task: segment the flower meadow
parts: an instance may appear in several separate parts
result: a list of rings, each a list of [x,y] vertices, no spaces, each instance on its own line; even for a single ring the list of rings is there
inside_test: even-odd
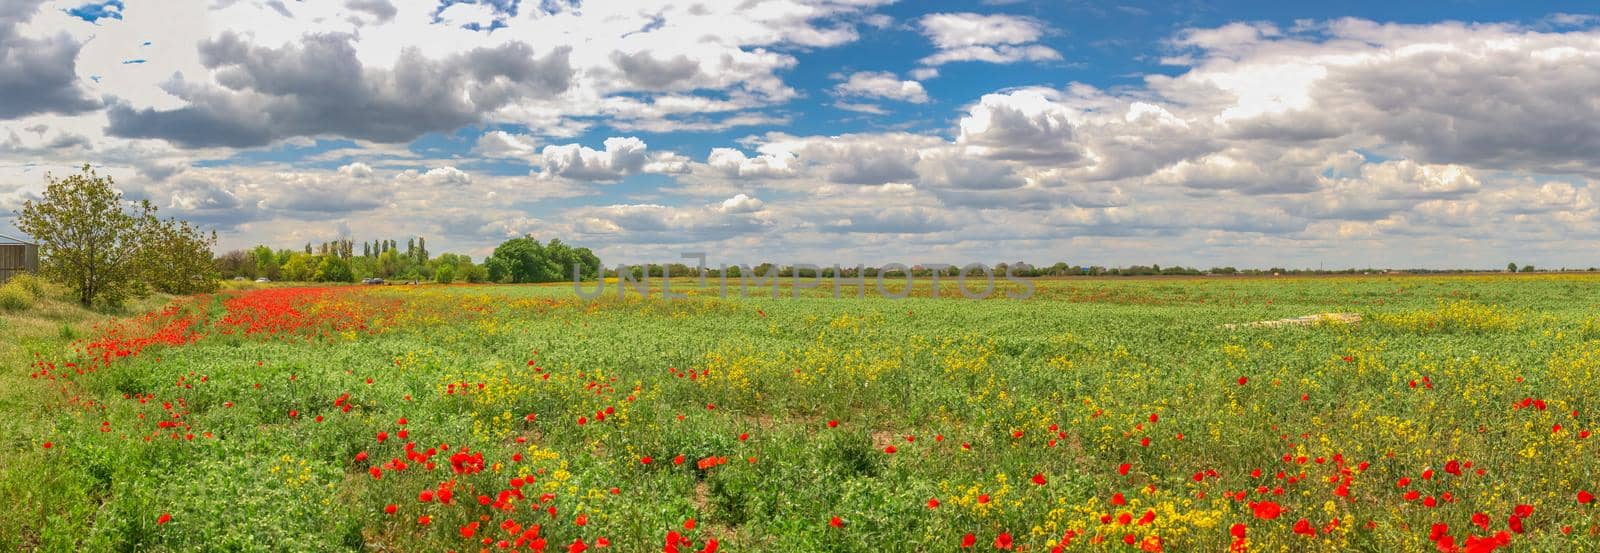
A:
[[[925,284],[908,299],[832,297],[826,286],[797,298],[716,298],[714,290],[692,291],[687,300],[610,296],[582,301],[568,285],[272,288],[176,298],[162,309],[6,345],[0,428],[0,549],[58,551],[1212,551],[1564,551],[1600,548],[1600,422],[1600,279],[1589,275],[1040,281],[1031,300],[934,298]],[[1334,311],[1361,314],[1361,322],[1329,319],[1306,325],[1224,326]]]

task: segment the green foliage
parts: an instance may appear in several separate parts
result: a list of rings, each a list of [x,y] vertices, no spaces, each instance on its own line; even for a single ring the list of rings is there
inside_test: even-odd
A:
[[[32,307],[35,300],[35,295],[31,294],[27,289],[13,282],[9,282],[0,286],[0,310],[11,311],[21,311]]]
[[[162,293],[185,295],[216,290],[219,275],[211,251],[216,242],[215,232],[207,235],[188,222],[173,219],[159,220],[148,212],[140,225],[141,241],[138,259],[142,283]]]
[[[354,277],[348,263],[336,255],[324,255],[318,265],[312,279],[319,282],[354,282]]]
[[[128,209],[110,176],[100,176],[87,164],[81,172],[61,179],[49,175],[42,199],[25,202],[16,226],[39,242],[43,274],[71,289],[81,305],[88,306],[97,301],[115,305],[131,295],[143,295],[149,288],[168,293],[183,294],[214,290],[218,271],[210,252],[216,241],[215,233],[208,235],[186,221],[156,218],[156,208],[146,200]]]
[[[509,240],[498,246],[490,260],[486,261],[489,265],[489,276],[490,280],[520,283],[553,282],[571,279],[575,266],[582,279],[596,279],[600,271],[600,260],[587,248],[573,248],[556,239],[542,245],[530,235]]]
[[[279,271],[281,267],[276,254],[271,248],[263,245],[259,245],[250,252],[255,266],[255,274],[261,276],[276,280],[280,278]]]
[[[44,296],[46,292],[46,283],[41,279],[35,275],[23,273],[12,277],[6,284],[7,285],[19,287],[35,298]]]
[[[85,307],[99,300],[114,304],[140,291],[137,279],[139,275],[138,252],[140,244],[139,224],[144,218],[152,215],[155,208],[146,202],[133,214],[125,210],[121,193],[115,191],[113,178],[100,176],[87,164],[81,172],[62,179],[47,174],[47,184],[40,200],[27,200],[18,216],[17,227],[40,244],[41,271],[48,277],[68,287]]]
[[[315,257],[309,254],[294,252],[289,257],[288,261],[282,265],[281,274],[283,280],[296,281],[311,281],[317,268],[317,261]]]

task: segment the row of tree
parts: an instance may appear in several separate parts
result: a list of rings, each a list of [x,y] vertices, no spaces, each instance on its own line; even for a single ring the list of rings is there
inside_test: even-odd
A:
[[[363,243],[363,256],[353,256],[353,242],[346,240],[327,242],[314,249],[309,242],[303,250],[273,249],[264,245],[248,250],[234,250],[218,256],[214,262],[217,273],[223,278],[264,278],[287,281],[350,282],[371,277],[408,281],[529,283],[558,281],[572,278],[572,267],[579,266],[579,276],[584,279],[596,279],[600,271],[600,260],[590,249],[571,247],[555,238],[544,244],[529,235],[504,241],[481,263],[474,263],[468,255],[445,253],[430,259],[424,238],[409,239],[403,252],[392,239]]]
[[[308,243],[304,250],[274,249],[264,245],[248,250],[236,250],[223,253],[214,260],[221,278],[267,278],[271,280],[334,282],[349,282],[370,277],[405,280],[452,282],[456,281],[483,282],[487,280],[487,271],[482,265],[474,264],[469,256],[447,253],[431,259],[415,248],[405,253],[387,246],[391,241],[364,243],[366,253],[371,254],[371,244],[384,245],[376,255],[351,256],[352,242],[343,240],[323,243],[322,247],[314,248]]]
[[[43,195],[37,200],[28,200],[17,214],[17,227],[39,243],[42,274],[72,291],[82,306],[98,303],[117,304],[132,296],[140,296],[153,291],[175,294],[189,294],[215,290],[218,276],[212,262],[212,249],[216,242],[216,233],[206,233],[187,221],[158,218],[156,207],[146,200],[133,204],[124,201],[111,176],[100,176],[86,164],[80,173],[59,179],[49,174]]]

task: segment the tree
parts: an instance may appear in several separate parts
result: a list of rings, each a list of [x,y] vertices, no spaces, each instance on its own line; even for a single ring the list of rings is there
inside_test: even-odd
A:
[[[475,264],[469,263],[459,266],[458,274],[456,276],[470,283],[481,283],[489,280],[488,271],[484,265]]]
[[[1530,264],[1528,265],[1523,265],[1520,272],[1526,273],[1535,271],[1535,267]]]
[[[324,255],[313,276],[313,280],[321,282],[352,282],[354,279],[349,266],[346,262],[335,255]]]
[[[290,256],[289,260],[282,265],[281,272],[283,279],[291,281],[309,281],[313,276],[316,268],[315,264],[315,258],[307,254],[295,253]]]
[[[251,254],[243,250],[232,250],[219,256],[213,261],[222,278],[246,277],[254,279],[255,262]]]
[[[1510,262],[1507,266],[1507,271],[1513,273],[1518,272],[1518,265],[1514,262]]]
[[[552,282],[560,279],[559,267],[546,254],[543,245],[530,236],[508,240],[495,248],[493,258],[504,263],[508,280],[514,283],[539,282]]]
[[[377,256],[374,268],[377,275],[384,278],[391,278],[398,274],[402,269],[399,255],[397,251],[393,249],[388,249]]]
[[[160,292],[171,294],[190,294],[214,291],[217,287],[218,273],[214,264],[212,251],[217,239],[214,231],[208,235],[186,221],[173,219],[159,220],[153,214],[154,208],[147,208],[140,226],[140,244],[137,258],[142,282]]]
[[[97,300],[118,303],[130,294],[139,292],[137,279],[138,273],[139,226],[144,217],[155,209],[147,203],[139,204],[143,212],[136,216],[124,211],[122,195],[113,189],[114,181],[110,176],[101,177],[86,164],[80,173],[61,179],[46,175],[47,186],[39,201],[28,200],[18,214],[17,227],[39,243],[43,273],[66,286],[76,295],[80,304],[87,307]]]
[[[483,265],[485,269],[485,275],[488,281],[492,282],[501,283],[510,281],[510,273],[509,264],[504,260],[492,255],[485,259]]]
[[[255,266],[255,274],[273,279],[280,279],[279,269],[280,269],[275,252],[270,247],[263,245],[259,245],[251,251]]]
[[[521,283],[528,282],[552,282],[571,278],[573,268],[577,267],[580,277],[586,279],[597,278],[600,272],[600,260],[588,248],[572,248],[554,238],[547,244],[541,244],[530,235],[506,241],[496,248],[492,257],[485,262],[491,280]]]

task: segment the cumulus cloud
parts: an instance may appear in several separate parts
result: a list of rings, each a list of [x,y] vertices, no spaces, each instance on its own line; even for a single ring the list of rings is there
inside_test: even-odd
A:
[[[982,155],[999,159],[1037,161],[1055,163],[1071,163],[1083,156],[1082,147],[1075,140],[1073,121],[1076,117],[1071,107],[1054,100],[1060,96],[1056,92],[1044,89],[1028,89],[1005,94],[987,94],[960,121],[958,143],[971,147]]]
[[[537,146],[539,141],[531,136],[498,130],[485,133],[476,142],[473,152],[485,157],[496,158],[529,159],[538,153]]]
[[[479,48],[441,60],[429,59],[416,49],[406,49],[392,68],[369,68],[359,60],[352,35],[336,34],[307,35],[300,43],[275,48],[256,46],[237,33],[228,32],[200,44],[200,62],[214,74],[217,86],[175,77],[164,85],[166,91],[188,102],[186,106],[174,110],[139,109],[120,103],[110,107],[108,132],[114,136],[164,139],[185,147],[220,146],[241,147],[258,146],[289,137],[329,135],[383,142],[405,142],[432,131],[448,131],[483,120],[486,115],[523,97],[558,95],[568,88],[574,71],[568,60],[570,49],[563,46],[537,56],[530,46],[516,41],[492,48]]]
[[[1045,24],[1034,19],[1012,15],[964,13],[935,13],[923,16],[919,21],[923,34],[939,49],[936,53],[921,60],[922,64],[932,66],[961,61],[978,61],[1003,64],[1024,61],[1041,61],[1062,59],[1058,51],[1036,43],[1046,32]]]
[[[847,80],[835,86],[834,92],[842,96],[849,96],[895,100],[913,103],[925,103],[930,99],[920,82],[912,80],[900,80],[891,73],[885,72],[857,72],[849,76]]]
[[[740,193],[733,197],[723,201],[720,205],[720,210],[724,213],[750,213],[759,211],[764,207],[764,202],[756,198]]]
[[[543,149],[538,160],[541,167],[540,176],[544,178],[558,177],[582,181],[601,182],[615,182],[627,176],[644,172],[670,174],[687,172],[689,164],[687,158],[669,152],[650,154],[646,142],[636,137],[612,137],[603,141],[604,150],[597,150],[578,144],[550,145]]]
[[[566,212],[565,217],[575,222],[574,229],[580,234],[607,241],[625,243],[679,243],[720,241],[743,235],[761,234],[774,224],[759,211],[760,202],[751,198],[737,196],[723,202],[709,205],[676,207],[654,204],[629,204],[580,208]],[[728,209],[730,202],[736,208]]]
[[[82,88],[76,73],[76,60],[82,44],[64,32],[51,33],[44,36],[24,36],[19,26],[33,19],[42,0],[13,0],[0,7],[0,100],[0,121],[35,114],[76,114],[99,109],[102,103]]]
[[[731,177],[756,178],[769,178],[788,177],[796,174],[799,164],[797,156],[790,152],[780,151],[761,153],[754,157],[749,157],[741,151],[733,148],[713,148],[707,159],[707,165],[713,169]]]

